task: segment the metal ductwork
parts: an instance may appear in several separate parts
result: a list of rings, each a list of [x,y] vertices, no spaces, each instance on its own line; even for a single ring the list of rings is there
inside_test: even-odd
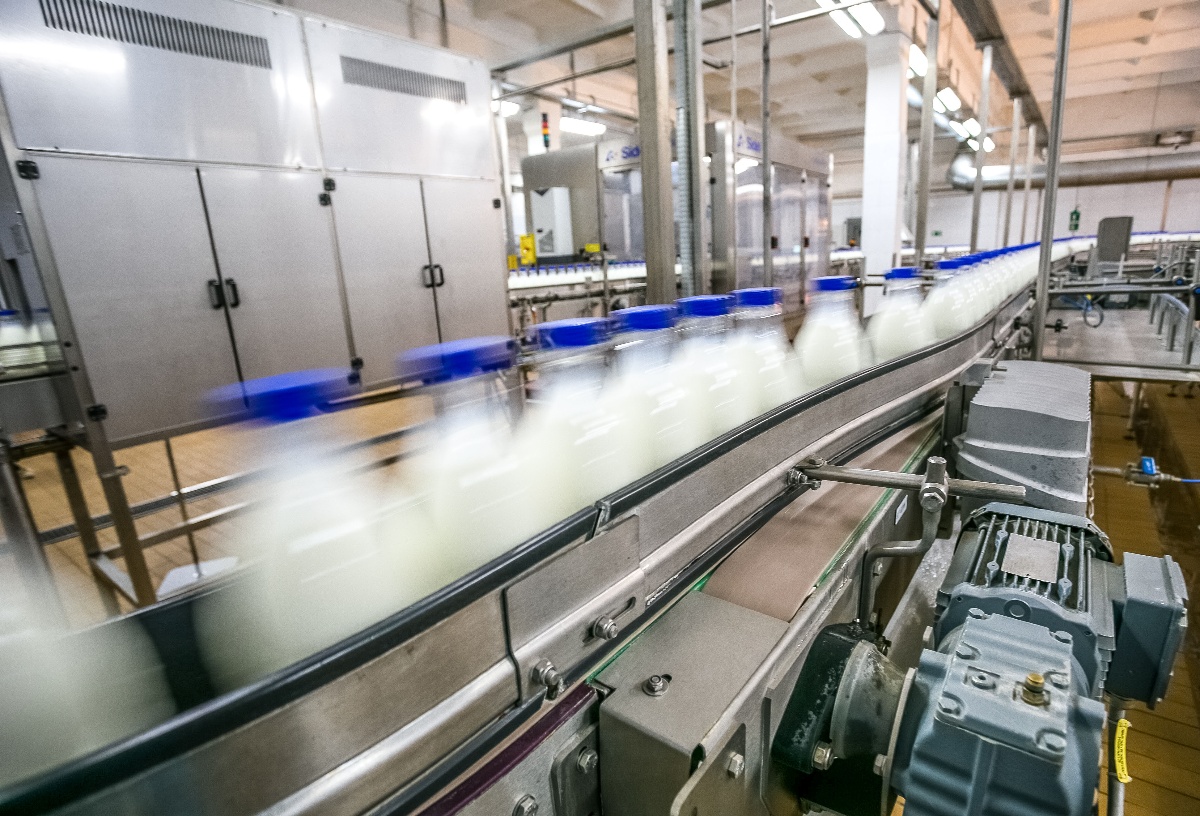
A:
[[[1064,162],[1059,169],[1059,187],[1072,187],[1141,182],[1200,177],[1200,152],[1172,153],[1157,156],[1073,162]],[[974,156],[973,152],[961,152],[951,161],[946,178],[953,188],[968,191],[973,189],[975,177]],[[1008,165],[987,165],[982,168],[984,189],[997,190],[1006,189],[1009,173]],[[1033,187],[1042,188],[1045,177],[1045,165],[1040,164],[1033,166],[1032,181]],[[1017,166],[1014,171],[1019,184],[1025,177],[1025,167]]]

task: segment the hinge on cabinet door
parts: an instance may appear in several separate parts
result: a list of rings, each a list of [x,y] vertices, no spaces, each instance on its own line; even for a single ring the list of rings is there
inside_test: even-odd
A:
[[[31,160],[16,160],[15,165],[18,176],[23,179],[33,180],[40,178],[40,170],[36,162]]]
[[[326,177],[323,181],[323,187],[326,192],[332,192],[336,190],[336,181],[332,178]]]
[[[347,378],[350,385],[360,385],[362,380],[361,370],[364,364],[361,357],[355,357],[350,360],[351,371]]]
[[[86,414],[89,419],[96,422],[105,421],[108,417],[108,410],[105,404],[94,404],[86,408]]]
[[[319,196],[319,201],[321,206],[331,206],[331,197],[329,193],[321,193]]]

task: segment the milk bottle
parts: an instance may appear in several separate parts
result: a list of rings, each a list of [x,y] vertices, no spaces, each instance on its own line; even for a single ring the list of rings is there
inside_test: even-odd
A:
[[[746,372],[736,364],[731,354],[727,335],[731,325],[730,309],[734,298],[728,295],[705,295],[683,298],[677,301],[682,316],[681,327],[684,338],[674,365],[675,377],[691,394],[690,408],[694,413],[695,421],[706,426],[709,438],[719,436],[749,421],[758,414],[758,403],[752,382]]]
[[[644,448],[638,449],[636,429],[621,406],[602,398],[608,347],[611,336],[611,322],[603,318],[578,318],[541,323],[534,327],[539,351],[535,361],[539,398],[527,411],[517,438],[521,448],[540,459],[536,480],[540,488],[539,499],[558,507],[557,518],[565,517],[638,478],[649,469]]]
[[[640,466],[644,473],[669,463],[703,444],[708,438],[709,426],[700,420],[700,412],[692,407],[696,398],[693,392],[678,381],[670,362],[676,339],[677,307],[666,305],[647,305],[615,311],[612,315],[617,325],[617,334],[614,339],[617,377],[606,387],[606,396],[611,403],[624,406],[639,449],[644,451]]]
[[[753,386],[759,413],[767,412],[802,395],[805,390],[799,362],[788,345],[782,322],[782,289],[772,287],[735,290],[735,329],[731,352],[736,365],[746,373],[747,379]]]
[[[402,381],[421,382],[434,401],[438,416],[433,424],[433,443],[407,464],[405,479],[427,505],[448,574],[462,575],[499,556],[562,517],[550,497],[539,496],[529,478],[529,467],[512,442],[512,405],[505,376],[516,363],[516,342],[507,337],[478,337],[417,348],[401,355],[397,364]]]
[[[406,603],[394,551],[378,535],[373,502],[358,485],[353,485],[328,450],[329,444],[310,420],[322,405],[349,393],[347,370],[322,369],[272,376],[217,390],[210,399],[226,408],[239,403],[244,393],[251,417],[265,436],[268,472],[258,485],[253,508],[237,526],[242,559],[254,564],[238,584],[206,598],[196,606],[198,635],[211,672],[221,688],[231,688],[292,663],[344,639],[400,609]]]
[[[801,363],[805,385],[811,390],[848,376],[870,365],[865,340],[853,303],[853,291],[858,285],[857,280],[850,276],[829,276],[814,279],[808,312],[803,325],[795,340],[795,348]]]
[[[6,786],[154,726],[174,714],[175,709],[160,660],[144,630],[131,619],[112,620],[92,630],[72,634],[50,619],[15,608],[0,611],[0,774],[0,786]]]
[[[874,353],[875,360],[881,362],[916,351],[934,342],[933,333],[921,309],[922,303],[920,291],[920,269],[907,267],[894,269],[885,274],[885,294],[880,307],[868,323],[868,334]]]
[[[967,301],[967,291],[955,277],[961,263],[957,260],[938,261],[938,268],[934,287],[925,300],[922,309],[925,324],[932,328],[935,339],[941,340],[956,336],[973,325]]]

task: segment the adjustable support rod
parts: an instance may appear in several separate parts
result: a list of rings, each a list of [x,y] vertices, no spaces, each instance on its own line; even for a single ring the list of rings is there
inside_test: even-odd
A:
[[[945,458],[930,456],[924,475],[833,466],[821,459],[809,459],[792,470],[792,481],[817,489],[824,480],[904,490],[916,491],[922,511],[922,537],[919,541],[887,542],[868,549],[863,558],[857,618],[859,623],[868,626],[874,597],[873,565],[880,559],[925,554],[935,540],[942,510],[951,495],[1012,503],[1024,503],[1025,487],[947,478]]]

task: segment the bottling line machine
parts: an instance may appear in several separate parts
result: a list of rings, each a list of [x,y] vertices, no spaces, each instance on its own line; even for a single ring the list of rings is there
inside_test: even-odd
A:
[[[236,575],[131,616],[152,641],[178,712],[158,726],[0,789],[0,813],[162,813],[695,814],[888,813],[899,794],[908,813],[1091,813],[1105,728],[1104,697],[1155,704],[1164,694],[1186,624],[1186,590],[1174,561],[1129,555],[1117,566],[1104,533],[1089,520],[1090,377],[1071,367],[1016,360],[1027,337],[1029,293],[1021,292],[957,336],[822,387],[751,421],[566,518],[502,556],[345,641],[233,691],[219,694],[195,644],[195,607],[235,586]],[[71,637],[103,638],[104,625]]]

